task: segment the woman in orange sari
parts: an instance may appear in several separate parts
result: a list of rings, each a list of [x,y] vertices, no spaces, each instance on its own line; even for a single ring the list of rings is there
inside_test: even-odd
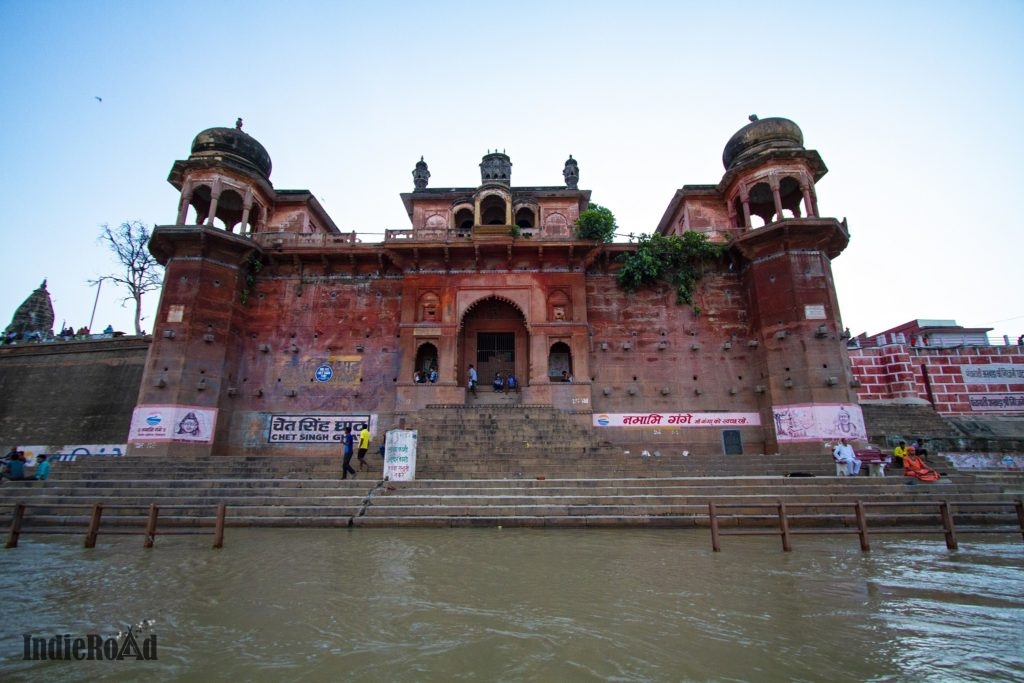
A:
[[[903,461],[904,476],[913,477],[921,481],[930,482],[936,481],[940,478],[940,474],[934,470],[926,466],[921,457],[917,455],[916,450],[912,446],[907,448]]]

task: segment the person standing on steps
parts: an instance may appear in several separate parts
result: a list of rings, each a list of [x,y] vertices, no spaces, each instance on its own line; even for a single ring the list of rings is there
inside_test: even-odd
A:
[[[468,371],[468,387],[471,392],[476,396],[476,389],[478,378],[477,372],[473,364],[470,364]]]
[[[368,470],[369,466],[365,459],[371,436],[368,425],[364,424],[358,435],[357,456],[360,471]]]
[[[354,438],[350,427],[345,427],[343,439],[343,473],[342,480],[346,479],[350,473],[354,480],[357,476],[356,471],[352,468],[351,463],[353,455]]]

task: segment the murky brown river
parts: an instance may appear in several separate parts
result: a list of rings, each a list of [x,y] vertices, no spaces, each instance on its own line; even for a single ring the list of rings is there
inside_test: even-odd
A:
[[[723,552],[712,553],[708,532],[609,530],[228,530],[223,550],[210,550],[208,537],[160,537],[154,550],[143,551],[140,537],[101,536],[97,549],[82,550],[80,537],[25,536],[17,549],[0,550],[0,680],[384,681],[980,681],[1024,679],[1024,547],[1019,537],[965,536],[958,551],[948,551],[940,538],[874,538],[871,553],[861,553],[854,537],[798,537],[790,554],[773,538],[723,538]],[[156,661],[24,661],[24,633],[35,637],[109,635],[149,619],[154,622],[137,640],[157,635]]]

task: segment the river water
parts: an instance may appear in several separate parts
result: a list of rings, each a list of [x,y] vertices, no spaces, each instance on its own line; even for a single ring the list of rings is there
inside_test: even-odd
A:
[[[523,529],[267,530],[228,529],[224,549],[211,550],[209,536],[158,537],[155,550],[143,550],[141,537],[102,536],[95,550],[82,549],[80,537],[23,536],[18,549],[0,550],[0,680],[369,681],[983,681],[1024,679],[1024,547],[1019,536],[965,536],[958,551],[948,551],[940,537],[874,538],[871,553],[860,552],[855,536],[797,536],[793,552],[784,553],[777,537],[724,537],[722,553],[712,553],[709,533],[697,530],[527,530]],[[109,635],[150,619],[137,640],[156,635],[156,661],[24,661],[24,633],[35,637]]]

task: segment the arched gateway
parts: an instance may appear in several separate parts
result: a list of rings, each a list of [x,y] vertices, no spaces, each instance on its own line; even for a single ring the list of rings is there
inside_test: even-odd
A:
[[[481,385],[488,386],[497,372],[506,378],[510,372],[515,374],[521,385],[528,384],[529,354],[529,333],[524,314],[515,304],[495,296],[480,299],[469,306],[462,317],[459,336],[460,382],[464,387],[468,379],[467,374],[469,364],[475,365]]]

